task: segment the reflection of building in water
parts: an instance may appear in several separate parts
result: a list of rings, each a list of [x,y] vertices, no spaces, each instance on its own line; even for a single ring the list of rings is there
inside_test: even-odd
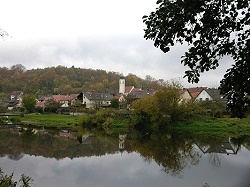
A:
[[[79,143],[84,144],[91,144],[92,143],[94,138],[95,138],[95,135],[91,134],[83,134],[82,136],[78,136],[77,139],[79,142]]]
[[[119,134],[119,148],[120,152],[124,152],[123,151],[125,147],[125,144],[126,134]]]
[[[234,154],[236,155],[238,151],[238,149],[233,147],[230,141],[230,138],[227,139],[215,145],[207,145],[203,146],[198,144],[196,144],[199,148],[204,154],[209,153],[217,153],[230,155],[228,154]]]
[[[242,145],[248,150],[250,151],[250,137],[247,137]]]
[[[9,159],[18,161],[18,159],[19,161],[22,157],[23,159],[24,153],[21,153],[15,152],[13,154],[9,154],[8,157]]]

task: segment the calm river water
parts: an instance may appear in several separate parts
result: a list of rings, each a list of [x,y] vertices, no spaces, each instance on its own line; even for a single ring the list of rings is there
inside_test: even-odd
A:
[[[108,136],[103,133],[89,132],[78,136],[64,131],[25,131],[20,133],[18,129],[0,128],[0,166],[6,174],[14,173],[15,180],[19,180],[21,174],[25,174],[33,179],[31,186],[40,187],[140,187],[238,187],[250,187],[250,138],[243,136],[236,138],[225,137],[221,138],[215,137],[199,137],[190,135],[166,134],[158,135],[160,134],[139,134],[133,133]]]

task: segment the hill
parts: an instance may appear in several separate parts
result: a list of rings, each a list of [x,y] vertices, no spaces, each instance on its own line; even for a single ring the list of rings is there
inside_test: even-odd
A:
[[[52,67],[48,67],[43,69],[39,69],[26,70],[26,68],[20,64],[15,65],[10,67],[12,68],[0,67],[0,95],[9,95],[12,91],[19,90],[24,92],[24,94],[33,94],[37,96],[52,94],[58,94],[79,93],[82,91],[90,91],[94,90],[98,92],[118,93],[118,88],[120,73],[118,72],[108,72],[104,70],[100,70],[77,68],[73,66],[69,68],[62,66]],[[149,88],[155,88],[158,86],[157,82],[150,76],[146,76],[148,77],[147,81],[135,75],[130,74],[125,77],[126,85],[138,87]]]

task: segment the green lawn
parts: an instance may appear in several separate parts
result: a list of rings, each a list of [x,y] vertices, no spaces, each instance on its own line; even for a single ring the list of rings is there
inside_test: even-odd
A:
[[[42,115],[36,114],[25,114],[24,117],[19,116],[14,118],[20,118],[22,123],[25,124],[30,124],[38,126],[55,127],[59,127],[57,128],[64,127],[68,127],[71,125],[79,125],[79,116],[66,115],[54,114],[40,114]]]
[[[216,135],[221,135],[221,136],[225,135],[229,136],[250,135],[250,117],[242,119],[232,118],[203,118],[181,123],[176,125],[171,126],[172,130],[185,133],[193,133],[203,135],[201,134],[207,135],[211,134]],[[71,127],[75,127],[79,129],[81,126],[81,116],[64,115],[56,114],[25,114],[24,117],[18,116],[12,116],[8,118],[19,118],[23,124],[30,124],[38,126],[52,127],[63,128]],[[128,119],[114,119],[112,126],[113,130],[124,131],[129,123]]]
[[[211,134],[221,136],[225,135],[233,137],[234,136],[246,135],[250,135],[250,119],[249,117],[247,118],[240,119],[236,118],[206,118],[195,120],[174,126],[173,125],[173,129],[182,132],[186,133],[201,134]]]

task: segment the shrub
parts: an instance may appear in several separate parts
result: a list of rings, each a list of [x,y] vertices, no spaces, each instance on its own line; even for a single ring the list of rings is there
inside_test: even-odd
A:
[[[0,167],[0,187],[17,187],[18,181],[15,181],[13,179],[14,173],[10,174],[12,175],[7,175],[3,173],[2,169]],[[30,186],[30,182],[34,181],[30,178],[31,177],[26,176],[23,174],[22,174],[20,179],[19,182],[21,182],[21,183],[20,187],[28,187]]]
[[[19,118],[12,118],[9,120],[13,123],[11,124],[20,124],[21,123],[21,119]]]

